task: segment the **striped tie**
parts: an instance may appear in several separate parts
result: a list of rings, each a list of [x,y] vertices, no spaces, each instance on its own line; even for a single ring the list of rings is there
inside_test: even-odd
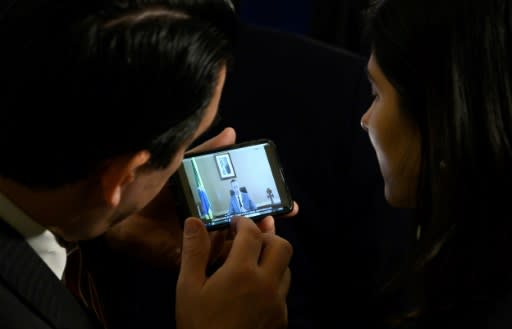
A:
[[[68,252],[67,261],[63,277],[63,281],[66,286],[77,299],[87,308],[94,313],[104,328],[108,328],[99,295],[93,277],[84,265],[82,253],[80,247],[76,244],[74,247],[68,248]]]

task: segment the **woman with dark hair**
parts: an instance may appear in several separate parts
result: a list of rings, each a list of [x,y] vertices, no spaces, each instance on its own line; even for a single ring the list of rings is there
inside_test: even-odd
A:
[[[374,96],[373,103],[362,118],[361,125],[368,133],[377,156],[385,184],[385,197],[392,206],[416,208],[417,237],[409,264],[391,281],[390,290],[405,285],[414,297],[413,307],[397,313],[400,326],[412,319],[426,328],[503,328],[507,319],[507,299],[510,306],[512,263],[509,255],[512,250],[510,207],[512,180],[512,73],[510,58],[512,46],[512,4],[507,0],[376,0],[368,13],[368,29],[372,50],[368,65],[368,73]]]

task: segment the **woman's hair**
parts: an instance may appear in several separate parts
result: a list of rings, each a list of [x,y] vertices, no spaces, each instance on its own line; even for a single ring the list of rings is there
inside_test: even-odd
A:
[[[192,136],[197,129],[214,94],[222,68],[230,65],[235,24],[235,16],[231,3],[223,0],[78,0],[74,1],[20,1],[0,14],[4,47],[0,59],[4,84],[0,143],[4,156],[0,162],[0,175],[34,187],[49,187],[72,183],[93,174],[107,160],[120,155],[132,154],[147,149],[151,155],[149,166],[156,169],[167,167],[179,146]],[[39,8],[27,8],[27,3],[38,3]]]
[[[421,235],[415,247],[414,268],[420,270],[424,282],[422,311],[434,313],[476,303],[485,307],[491,305],[503,290],[511,268],[509,259],[512,246],[510,210],[508,206],[512,195],[512,69],[512,4],[507,0],[376,0],[368,12],[367,35],[370,39],[373,54],[383,73],[398,92],[402,113],[412,119],[420,129],[422,148],[422,165],[418,179],[417,214]]]

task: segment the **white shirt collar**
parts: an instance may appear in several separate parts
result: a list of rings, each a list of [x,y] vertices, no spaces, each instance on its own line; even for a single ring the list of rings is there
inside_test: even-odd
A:
[[[66,263],[66,249],[59,244],[54,234],[33,220],[4,195],[0,193],[0,217],[23,236],[24,236],[27,242],[41,258],[58,278],[62,279],[63,274]]]

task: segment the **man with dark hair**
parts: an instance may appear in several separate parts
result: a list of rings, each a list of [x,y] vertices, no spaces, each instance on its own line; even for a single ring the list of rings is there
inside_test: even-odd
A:
[[[143,235],[147,226],[154,225],[147,215],[156,199],[170,192],[164,186],[180,164],[186,150],[212,123],[216,115],[225,78],[230,63],[233,13],[229,0],[189,1],[73,1],[67,0],[27,1],[19,0],[0,5],[0,34],[3,46],[0,56],[2,91],[2,128],[0,132],[0,147],[4,155],[0,164],[0,319],[2,328],[96,328],[101,326],[72,295],[61,280],[66,266],[66,247],[101,236],[105,245],[128,253],[129,240],[135,237],[145,242],[149,256],[163,248],[158,244],[168,236]],[[206,278],[205,269],[211,256],[209,235],[198,218],[190,218],[185,221],[176,300],[176,319],[178,328],[212,328],[212,323],[223,328],[282,328],[286,322],[286,299],[290,278],[288,266],[292,251],[290,243],[274,234],[272,217],[258,226],[246,218],[237,218],[233,225],[236,234],[232,243],[236,245],[218,271]],[[204,149],[234,143],[235,132],[229,128],[197,148]],[[179,222],[172,213],[165,217],[169,226]]]
[[[240,187],[239,182],[235,179],[231,179],[230,199],[229,206],[228,215],[232,216],[256,209],[256,207],[253,201],[250,197],[245,187]]]

